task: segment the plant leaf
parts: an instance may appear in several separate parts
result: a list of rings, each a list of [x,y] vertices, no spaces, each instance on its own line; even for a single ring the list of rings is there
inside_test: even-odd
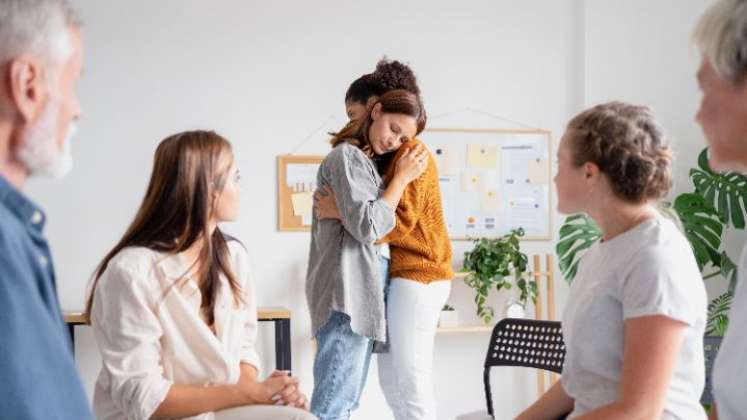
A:
[[[708,320],[706,326],[706,335],[710,335],[723,336],[728,326],[728,315],[733,299],[733,293],[727,292],[712,300],[708,307]]]
[[[564,277],[569,284],[573,281],[578,267],[578,262],[585,251],[601,238],[601,232],[591,219],[591,218],[584,214],[577,214],[567,218],[560,230],[560,236],[558,244],[556,246],[556,252],[559,256],[559,265]]]
[[[693,193],[685,193],[678,196],[674,202],[674,208],[682,222],[685,234],[692,247],[700,270],[709,262],[716,266],[721,266],[721,256],[719,252],[723,228],[717,212],[705,200],[701,195]]]
[[[738,268],[731,259],[726,252],[722,252],[721,257],[721,265],[720,263],[721,275],[729,281],[728,290],[729,293],[734,294],[735,292],[738,276],[737,278],[737,274]]]
[[[702,196],[711,207],[717,210],[720,220],[725,224],[730,224],[738,229],[744,229],[747,216],[747,177],[739,173],[734,172],[718,173],[712,170],[709,164],[707,148],[700,153],[698,160],[698,168],[690,169],[690,176],[698,194]]]

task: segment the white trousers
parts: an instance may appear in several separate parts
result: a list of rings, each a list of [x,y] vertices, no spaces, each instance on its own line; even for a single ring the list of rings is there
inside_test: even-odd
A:
[[[390,345],[389,353],[378,354],[378,362],[380,385],[396,420],[436,420],[435,400],[432,377],[433,353],[434,342],[439,314],[450,293],[451,281],[437,281],[427,284],[400,278],[392,278],[387,297],[387,321]]]

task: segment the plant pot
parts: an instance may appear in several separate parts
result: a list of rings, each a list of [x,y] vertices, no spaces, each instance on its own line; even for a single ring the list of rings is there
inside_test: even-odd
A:
[[[451,311],[440,311],[439,320],[439,327],[446,328],[454,328],[458,326],[458,315],[457,311],[453,310]]]
[[[514,300],[509,300],[506,305],[505,311],[507,318],[526,318],[526,312],[525,307],[518,302]]]

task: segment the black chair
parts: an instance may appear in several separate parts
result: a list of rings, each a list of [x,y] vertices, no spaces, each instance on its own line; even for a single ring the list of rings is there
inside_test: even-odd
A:
[[[536,368],[561,374],[565,357],[565,349],[560,322],[506,318],[497,323],[493,330],[484,365],[484,382],[486,401],[488,414],[495,419],[494,414],[490,381],[490,369],[495,366],[518,366]]]
[[[705,369],[705,386],[700,401],[702,405],[713,405],[712,386],[712,382],[711,378],[713,365],[718,351],[722,343],[723,337],[719,337],[705,336],[704,341]]]

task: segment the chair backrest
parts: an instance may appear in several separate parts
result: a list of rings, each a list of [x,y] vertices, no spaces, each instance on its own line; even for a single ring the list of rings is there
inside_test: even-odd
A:
[[[488,414],[493,416],[492,395],[490,384],[490,368],[496,366],[516,366],[529,367],[561,373],[565,357],[565,346],[562,335],[561,323],[556,321],[546,321],[523,319],[505,318],[495,325],[488,348],[484,366],[484,382]]]
[[[718,351],[722,343],[723,337],[718,337],[706,336],[704,339],[705,372],[705,387],[701,396],[700,404],[707,405],[713,405],[712,386],[712,382],[711,378],[713,365]]]
[[[485,362],[485,367],[494,366],[519,366],[536,368],[561,373],[565,356],[565,349],[560,322],[554,321],[545,321],[507,318],[502,320],[494,327]]]

